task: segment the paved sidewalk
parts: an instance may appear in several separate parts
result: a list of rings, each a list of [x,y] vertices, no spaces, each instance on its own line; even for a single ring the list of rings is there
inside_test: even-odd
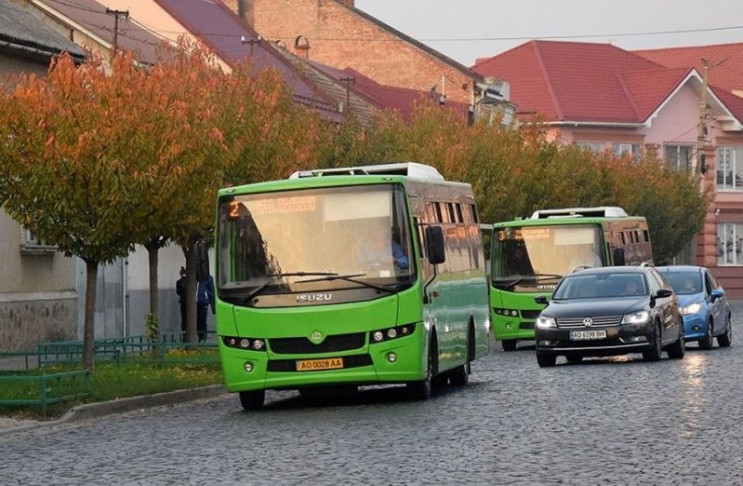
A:
[[[182,403],[183,402],[215,397],[228,393],[224,385],[213,385],[209,386],[143,396],[119,399],[106,402],[84,404],[75,407],[59,419],[44,421],[24,419],[17,419],[0,416],[0,436],[9,433],[21,430],[26,430],[31,428],[99,417],[117,413],[122,413],[144,408]]]

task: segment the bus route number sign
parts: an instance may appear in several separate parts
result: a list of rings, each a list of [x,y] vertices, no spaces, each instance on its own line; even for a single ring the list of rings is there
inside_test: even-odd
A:
[[[330,359],[299,360],[296,363],[296,371],[317,371],[333,369],[343,369],[343,358],[332,358]]]

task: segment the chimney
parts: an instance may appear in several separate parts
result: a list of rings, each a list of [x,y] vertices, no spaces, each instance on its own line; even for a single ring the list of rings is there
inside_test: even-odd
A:
[[[237,0],[237,15],[247,24],[252,28],[254,25],[254,0]]]

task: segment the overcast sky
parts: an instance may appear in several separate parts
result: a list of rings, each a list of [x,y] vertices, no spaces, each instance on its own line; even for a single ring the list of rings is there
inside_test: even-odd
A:
[[[627,50],[743,42],[743,0],[508,0],[355,0],[355,6],[407,35],[420,41],[466,66],[472,66],[477,58],[492,56],[533,39],[547,39],[588,42],[608,42]]]

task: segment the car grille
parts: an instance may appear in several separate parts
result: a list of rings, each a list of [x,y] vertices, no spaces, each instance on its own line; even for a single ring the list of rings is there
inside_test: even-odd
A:
[[[372,360],[369,354],[363,354],[365,355],[343,356],[343,369],[362,367],[372,365]],[[297,370],[296,366],[297,360],[270,360],[267,364],[267,370],[273,372],[296,372]],[[312,373],[312,371],[303,371],[303,373]],[[317,370],[320,371],[329,371],[327,370]]]
[[[600,327],[615,326],[621,324],[623,316],[619,315],[620,316],[590,316],[593,322],[591,327]],[[563,318],[557,319],[557,326],[560,328],[584,328],[586,327],[583,321],[586,317],[579,317],[577,318]]]
[[[322,353],[346,351],[361,348],[365,345],[366,333],[355,333],[351,334],[335,335],[328,336],[321,344],[314,344],[305,337],[269,339],[268,343],[270,350],[277,354],[318,354]]]

